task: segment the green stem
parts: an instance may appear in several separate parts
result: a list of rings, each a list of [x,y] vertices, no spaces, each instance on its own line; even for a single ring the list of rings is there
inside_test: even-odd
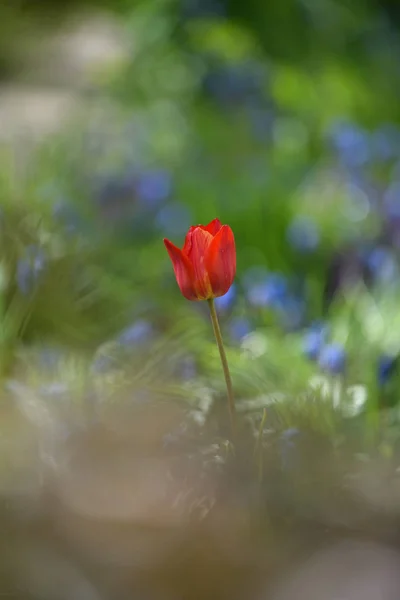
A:
[[[216,310],[214,301],[212,298],[207,300],[209,306],[212,323],[215,336],[220,355],[223,370],[227,389],[228,403],[232,435],[234,438],[236,430],[236,412],[234,399],[232,382],[230,372],[226,355],[223,341]]]

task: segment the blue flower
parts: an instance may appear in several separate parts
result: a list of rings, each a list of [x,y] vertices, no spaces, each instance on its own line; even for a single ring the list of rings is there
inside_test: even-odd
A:
[[[322,348],[324,341],[324,335],[320,332],[309,330],[305,335],[303,339],[303,350],[305,355],[311,360],[317,360]]]
[[[136,321],[133,325],[129,327],[119,336],[118,340],[122,345],[127,346],[132,346],[146,342],[152,339],[154,335],[154,330],[152,325],[146,319],[141,319]]]
[[[331,133],[331,138],[335,148],[344,162],[351,166],[360,166],[366,163],[371,157],[371,141],[368,133],[356,125],[352,123],[341,122],[333,127]]]
[[[247,290],[247,296],[249,303],[253,306],[258,308],[267,307],[272,307],[279,308],[287,293],[287,282],[285,277],[279,274],[269,274],[264,281],[255,283],[249,286]]]
[[[302,253],[310,253],[316,250],[320,241],[319,231],[315,223],[307,217],[297,217],[292,221],[287,230],[287,238],[290,245],[296,250]]]
[[[302,344],[304,354],[311,360],[317,360],[324,344],[328,333],[328,326],[322,321],[316,321],[311,324],[308,330],[304,335]]]
[[[164,235],[173,236],[185,235],[190,226],[192,219],[190,210],[184,205],[175,201],[174,203],[169,203],[163,207],[161,209],[158,213],[156,219],[156,224],[162,231]]]
[[[332,343],[327,345],[322,348],[319,357],[319,364],[321,368],[333,374],[339,374],[344,372],[346,365],[347,357],[346,353],[344,349],[341,345],[336,343]]]
[[[325,322],[322,320],[316,320],[311,323],[310,327],[310,331],[318,332],[319,333],[325,337],[328,333],[329,329],[329,325]]]
[[[398,273],[398,266],[395,258],[391,250],[382,246],[378,246],[370,251],[366,256],[366,263],[367,267],[376,280],[382,283],[390,283],[395,279]]]
[[[295,296],[287,296],[277,303],[277,308],[282,325],[287,330],[296,330],[301,326],[304,320],[306,311],[306,305],[303,299]]]
[[[252,327],[250,321],[243,317],[235,317],[231,322],[229,326],[229,330],[230,336],[234,341],[239,342],[247,335],[252,331]]]
[[[170,196],[172,189],[172,178],[169,172],[165,170],[150,170],[139,175],[136,185],[136,191],[139,199],[145,207],[153,209],[156,208]]]
[[[44,272],[46,267],[46,257],[43,250],[35,246],[31,246],[26,249],[25,255],[18,260],[16,271],[16,280],[19,290],[25,295],[29,294],[37,284]]]
[[[236,297],[236,287],[234,283],[224,296],[219,297],[214,300],[217,311],[222,313],[228,311],[233,305],[235,301]]]
[[[396,219],[400,219],[400,181],[394,181],[388,188],[384,194],[383,199],[383,206],[385,213],[389,220]]]
[[[382,355],[379,359],[378,363],[377,376],[379,385],[381,386],[385,385],[393,374],[395,370],[397,362],[397,357],[393,356],[386,355]]]

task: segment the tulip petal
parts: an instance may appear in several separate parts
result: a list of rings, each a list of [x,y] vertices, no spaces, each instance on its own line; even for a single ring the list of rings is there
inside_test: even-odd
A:
[[[192,235],[193,231],[198,227],[196,226],[191,226],[188,231],[188,232],[185,237],[185,240],[184,245],[182,250],[185,255],[187,256],[190,254],[192,246]]]
[[[191,226],[185,238],[185,242],[183,247],[183,251],[187,256],[190,251],[192,240],[191,235],[196,229],[200,229],[209,233],[214,237],[222,227],[221,221],[217,218],[206,225],[201,225]]]
[[[205,268],[208,274],[214,297],[218,297],[223,295],[228,291],[232,284],[236,273],[236,253],[234,236],[232,230],[228,225],[223,225],[212,240],[207,250],[205,257]]]
[[[212,292],[208,275],[205,265],[205,257],[209,247],[214,237],[210,233],[199,227],[195,227],[192,231],[188,233],[188,237],[187,244],[188,252],[187,256],[193,268],[194,273],[195,285],[199,299],[205,299],[211,297]]]
[[[170,241],[168,239],[164,239],[164,243],[172,262],[176,279],[179,287],[183,296],[189,300],[198,300],[194,284],[194,272],[190,261],[184,253]]]
[[[222,224],[218,218],[216,218],[208,224],[204,226],[203,225],[199,226],[204,230],[210,233],[214,236],[218,233],[222,227]]]

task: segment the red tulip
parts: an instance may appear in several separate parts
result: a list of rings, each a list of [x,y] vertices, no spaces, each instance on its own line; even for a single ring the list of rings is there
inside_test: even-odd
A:
[[[176,279],[182,294],[189,300],[206,300],[224,295],[231,287],[236,271],[236,255],[234,235],[229,225],[222,225],[219,219],[215,219],[205,226],[201,225],[190,227],[185,239],[184,248],[180,249],[167,239],[163,240],[172,262]]]

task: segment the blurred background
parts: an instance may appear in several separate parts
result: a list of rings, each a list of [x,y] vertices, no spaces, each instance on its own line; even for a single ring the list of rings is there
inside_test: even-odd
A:
[[[355,471],[372,459],[389,464],[387,476],[398,476],[400,311],[400,9],[394,0],[282,0],[275,2],[224,0],[78,0],[59,3],[42,0],[0,3],[0,362],[3,423],[0,470],[4,494],[41,497],[44,479],[60,477],[60,464],[69,466],[58,492],[65,509],[110,518],[108,510],[125,514],[124,498],[142,525],[143,509],[166,467],[134,480],[132,496],[126,485],[131,466],[110,484],[114,466],[124,464],[126,443],[134,455],[171,452],[190,457],[189,471],[195,481],[210,462],[217,481],[228,457],[224,384],[206,305],[186,301],[180,294],[162,239],[167,237],[180,247],[189,226],[218,218],[233,228],[237,249],[238,275],[230,291],[216,302],[233,377],[238,410],[260,452],[265,449],[285,473],[298,439],[309,429],[331,449],[306,453],[307,473],[316,457],[335,457],[335,478],[344,464]],[[357,510],[349,513],[328,494],[320,472],[312,471],[306,493],[302,486],[293,515],[303,504],[323,522],[353,523]],[[383,470],[374,463],[373,475],[357,478],[356,494],[375,514],[397,512],[398,484],[388,490],[376,478]],[[30,578],[26,587],[36,597],[121,597],[130,584],[107,580],[105,595],[86,587],[62,596],[59,585],[48,590],[39,575],[48,557],[34,571],[37,596]],[[268,479],[259,458],[255,474],[239,486],[242,491]],[[171,519],[163,498],[145,522]],[[242,540],[242,509],[229,505],[236,535]],[[88,555],[93,556],[96,536],[85,529]],[[111,486],[115,496],[98,500],[97,491]],[[95,471],[100,480],[82,489]],[[215,597],[203,589],[197,597]]]
[[[211,378],[209,322],[203,306],[186,302],[180,296],[162,240],[166,236],[180,246],[189,225],[208,222],[217,216],[234,229],[238,251],[238,274],[234,287],[217,303],[233,363],[242,361],[243,346],[257,346],[259,378],[249,377],[242,393],[255,394],[248,386],[305,385],[314,374],[345,374],[346,383],[366,386],[370,395],[383,394],[389,403],[399,345],[398,322],[400,216],[398,25],[399,13],[392,2],[284,1],[279,6],[211,0],[122,2],[80,3],[21,2],[1,5],[0,89],[2,230],[1,291],[2,306],[1,365],[4,372],[15,368],[17,355],[28,348],[80,350],[88,358],[106,344],[101,370],[111,366],[110,348],[129,352],[157,339],[187,333],[177,344],[185,357],[176,379]]]

